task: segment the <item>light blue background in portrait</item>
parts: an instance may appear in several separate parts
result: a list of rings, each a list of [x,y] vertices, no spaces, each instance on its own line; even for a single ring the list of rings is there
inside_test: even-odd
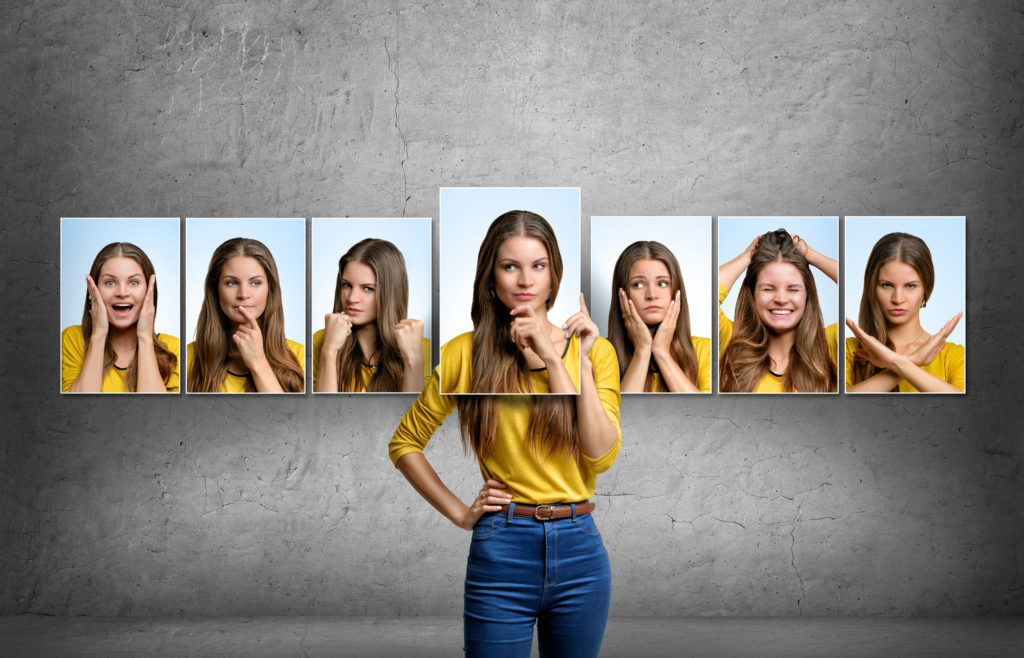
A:
[[[591,284],[592,316],[601,331],[601,335],[607,337],[609,310],[614,301],[615,312],[619,313],[618,301],[614,299],[611,287],[615,264],[623,250],[631,243],[642,240],[658,241],[668,247],[679,262],[685,288],[690,315],[691,335],[710,338],[714,309],[712,295],[713,271],[711,217],[595,217],[591,221]]]
[[[181,338],[180,317],[180,218],[61,218],[60,292],[60,329],[81,324],[84,302],[87,295],[86,277],[97,254],[103,247],[112,242],[129,242],[141,248],[152,262],[157,279],[158,299],[154,330]]]
[[[425,337],[432,340],[432,282],[431,259],[431,218],[312,218],[312,278],[311,330],[313,334],[324,327],[324,316],[332,312],[339,259],[354,244],[366,238],[377,238],[392,242],[404,256],[409,283],[408,317],[423,320]]]
[[[286,337],[305,346],[305,220],[288,218],[258,219],[223,219],[187,218],[186,223],[186,267],[185,286],[187,338],[182,343],[193,342],[204,293],[204,283],[211,257],[218,246],[229,239],[240,237],[258,240],[270,250],[277,266],[281,285]]]
[[[865,266],[872,247],[884,235],[893,232],[905,232],[921,238],[930,250],[935,270],[935,286],[926,306],[920,313],[922,327],[930,333],[935,333],[958,312],[966,310],[965,243],[965,217],[847,217],[845,221],[845,254],[844,263],[846,316],[858,322]],[[966,316],[961,319],[948,340],[965,346]],[[847,330],[847,336],[853,335]]]
[[[758,235],[781,228],[786,230],[792,235],[797,235],[807,242],[809,246],[824,255],[838,260],[838,216],[825,217],[721,217],[718,223],[719,245],[719,266],[737,257]],[[838,285],[813,265],[811,269],[815,280],[825,326],[839,322],[838,299]],[[733,320],[737,295],[745,273],[736,280],[722,306],[726,316]]]
[[[548,312],[548,319],[559,326],[579,310],[580,275],[581,271],[580,248],[580,188],[440,188],[440,321],[439,333],[442,344],[462,333],[473,330],[470,314],[477,256],[487,229],[498,216],[510,210],[525,210],[538,214],[548,221],[555,232],[563,263],[563,274],[555,304]]]

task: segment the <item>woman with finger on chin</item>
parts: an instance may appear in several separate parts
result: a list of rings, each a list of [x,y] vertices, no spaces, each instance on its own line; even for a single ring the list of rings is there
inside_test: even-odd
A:
[[[333,311],[325,316],[325,328],[316,332],[313,337],[314,391],[322,392],[420,392],[430,373],[430,343],[423,335],[423,321],[407,317],[409,286],[403,255],[392,242],[368,237],[352,246],[339,260]]]
[[[711,392],[711,339],[690,336],[690,314],[679,262],[667,247],[657,241],[638,241],[629,245],[618,258],[613,272],[612,297],[619,301],[611,304],[608,323],[609,340],[615,348],[621,373],[621,391],[625,393],[642,392]]]
[[[62,332],[62,392],[88,393],[109,392],[147,392],[154,393],[177,392],[179,387],[178,362],[179,343],[176,337],[155,332],[154,326],[158,298],[155,272],[151,261],[141,248],[129,242],[117,242],[106,245],[99,251],[86,278],[87,292],[81,325],[69,327]]]
[[[464,648],[468,656],[529,656],[535,624],[542,655],[598,656],[610,600],[610,569],[607,555],[592,515],[596,476],[610,467],[620,448],[618,368],[613,347],[599,335],[580,294],[580,310],[560,326],[549,321],[548,312],[557,295],[562,271],[561,257],[552,227],[539,214],[512,210],[499,216],[489,227],[478,254],[471,313],[474,331],[456,337],[441,348],[441,363],[399,425],[389,445],[390,458],[418,492],[454,524],[473,533],[466,573],[464,604]],[[475,453],[483,483],[470,503],[464,503],[441,481],[422,451],[442,421],[457,408],[464,445]]]
[[[838,283],[838,262],[814,249],[798,236],[779,229],[759,235],[738,256],[719,267],[719,347],[721,356],[719,386],[721,392],[769,393],[798,392],[803,393],[837,391],[837,324],[825,326],[811,266],[816,267]],[[735,281],[745,272],[732,321],[721,311],[721,305]]]
[[[846,390],[851,393],[874,392],[923,392],[962,393],[964,389],[964,347],[946,341],[963,315],[958,311],[936,334],[929,334],[922,326],[920,312],[932,294],[935,282],[935,271],[930,250],[924,241],[910,233],[894,232],[883,236],[872,248],[865,269],[858,324],[847,318],[846,323],[855,335],[846,341]]]
[[[221,244],[213,253],[205,279],[203,300],[196,329],[196,340],[187,346],[188,379],[187,384],[189,393],[300,392],[304,390],[304,349],[301,344],[287,339],[284,334],[284,318],[280,283],[276,263],[268,248],[257,239],[233,238]]]

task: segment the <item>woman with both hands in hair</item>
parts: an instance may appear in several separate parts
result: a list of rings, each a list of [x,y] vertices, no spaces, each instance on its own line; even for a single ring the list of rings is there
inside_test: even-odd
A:
[[[406,413],[389,446],[390,457],[415,489],[454,524],[473,533],[466,573],[464,617],[465,652],[470,656],[529,656],[536,623],[541,656],[598,656],[610,600],[610,565],[592,514],[596,475],[610,468],[620,448],[618,367],[612,346],[599,336],[580,295],[580,310],[560,327],[548,321],[547,314],[557,295],[563,266],[554,233],[545,219],[527,211],[510,211],[492,222],[478,254],[472,308],[473,332],[460,335],[442,347],[441,362],[414,406]],[[476,456],[484,483],[468,505],[445,486],[422,453],[434,431],[457,406],[464,443]]]

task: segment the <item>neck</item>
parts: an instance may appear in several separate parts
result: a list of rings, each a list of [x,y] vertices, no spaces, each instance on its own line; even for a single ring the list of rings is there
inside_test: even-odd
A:
[[[378,334],[376,322],[357,327],[353,327],[353,333],[363,355],[364,362],[371,363],[376,363],[375,359],[377,355]]]
[[[887,337],[898,349],[906,346],[918,339],[923,332],[919,317],[917,315],[906,323],[898,325],[887,324]]]
[[[130,361],[136,351],[138,342],[136,326],[133,326],[126,329],[120,329],[112,327],[108,328],[108,339],[112,348],[116,355],[116,362],[118,363]]]
[[[795,342],[795,332],[788,331],[782,334],[771,334],[769,339],[768,354],[773,365],[772,368],[776,373],[781,374],[788,368],[788,362],[790,353]]]

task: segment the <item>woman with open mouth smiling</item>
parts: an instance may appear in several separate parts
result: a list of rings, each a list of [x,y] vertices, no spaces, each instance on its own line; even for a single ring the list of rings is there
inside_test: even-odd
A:
[[[768,393],[795,392],[835,392],[837,388],[837,324],[824,327],[816,287],[809,266],[817,267],[834,281],[838,282],[838,262],[816,251],[798,237],[780,229],[760,235],[737,257],[719,267],[720,392]],[[746,271],[736,304],[734,321],[730,321],[720,308],[733,283]]]
[[[547,320],[561,281],[562,261],[553,230],[544,218],[528,211],[510,211],[499,216],[489,227],[478,254],[471,313],[474,330],[458,336],[442,346],[440,365],[400,424],[389,445],[390,459],[419,493],[456,526],[472,532],[464,589],[464,650],[468,656],[529,656],[536,625],[542,656],[598,656],[610,602],[610,564],[592,514],[597,474],[609,469],[619,452],[619,380],[614,348],[599,335],[580,294],[580,310],[560,326]],[[457,407],[464,445],[476,455],[483,483],[470,503],[463,503],[441,480],[422,452],[434,432]]]
[[[884,235],[872,248],[866,264],[858,324],[848,318],[846,322],[855,336],[847,339],[847,392],[933,392],[962,393],[964,389],[964,346],[945,342],[963,315],[959,311],[934,335],[927,333],[921,325],[920,312],[932,294],[935,281],[935,272],[930,250],[923,240],[913,235],[897,232]]]
[[[621,253],[615,265],[612,278],[612,298],[619,300],[611,304],[608,322],[609,340],[615,348],[620,369],[622,392],[711,392],[711,339],[690,336],[690,313],[678,260],[666,246],[656,241],[639,241],[631,244]]]
[[[325,316],[325,328],[316,332],[313,337],[314,391],[322,392],[421,392],[425,379],[430,377],[430,342],[423,337],[423,321],[407,317],[409,287],[404,257],[398,248],[387,240],[368,238],[353,245],[339,260],[333,311]]]
[[[107,245],[98,253],[86,278],[87,293],[81,326],[69,327],[62,332],[62,392],[177,392],[179,387],[178,364],[179,341],[176,337],[165,334],[155,334],[154,324],[158,297],[154,268],[148,256],[136,245],[124,241]]]
[[[190,393],[224,392],[229,393],[256,392],[266,393],[302,392],[304,388],[304,347],[284,336],[284,315],[277,266],[268,248],[257,239],[233,238],[221,244],[213,253],[205,280],[203,301],[196,329],[196,340],[187,346],[188,381],[186,390]]]

